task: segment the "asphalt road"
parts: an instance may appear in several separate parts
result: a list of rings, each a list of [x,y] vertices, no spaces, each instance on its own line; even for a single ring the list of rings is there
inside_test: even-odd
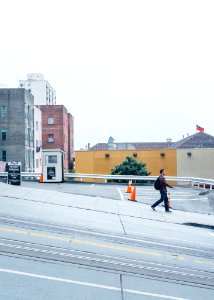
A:
[[[70,182],[60,183],[46,183],[40,184],[39,182],[27,181],[23,181],[21,186],[28,187],[32,187],[38,189],[61,191],[61,192],[95,197],[100,197],[112,199],[119,201],[128,199],[131,195],[126,193],[127,187],[125,184],[102,184]],[[214,191],[212,191],[206,195],[199,195],[203,189],[194,187],[194,188],[187,186],[183,187],[179,186],[175,186],[174,189],[167,189],[170,194],[171,204],[174,209],[199,213],[209,214],[214,215]],[[136,200],[140,203],[151,205],[160,198],[160,193],[151,186],[137,185],[136,188]]]
[[[0,278],[1,286],[0,299],[97,299],[101,297],[105,299],[148,299],[148,297],[168,299],[213,299],[214,292],[213,287],[214,274],[210,267],[210,263],[213,258],[212,248],[207,249],[197,244],[197,252],[193,247],[181,245],[177,242],[162,245],[154,239],[141,239],[134,241],[130,238],[126,240],[114,237],[114,243],[111,236],[107,235],[101,238],[96,235],[75,231],[66,229],[64,234],[62,228],[52,228],[47,231],[47,227],[40,224],[39,231],[35,223],[33,227],[31,222],[20,225],[18,221],[5,218],[1,227],[0,252]]]
[[[115,220],[113,215],[94,211],[86,211],[80,208],[75,209],[76,216],[71,215],[69,220],[69,206],[58,207],[51,203],[35,202],[26,199],[22,200],[17,193],[17,197],[5,197],[0,195],[0,299],[31,299],[85,299],[161,299],[188,300],[214,299],[214,234],[206,229],[190,227],[151,220],[134,219],[133,217],[121,216],[121,225],[115,223],[115,230],[108,230],[108,224],[113,229]],[[76,184],[50,185],[33,183],[35,188],[56,189],[68,193],[78,193],[82,195],[90,193],[94,197],[101,196],[104,200],[111,196],[114,200],[122,201],[121,197],[126,197],[122,186],[111,186]],[[196,196],[188,192],[189,197],[195,198]],[[90,226],[90,220],[93,220],[94,226]],[[33,184],[24,182],[25,186]],[[80,221],[85,219],[85,225]],[[121,188],[121,194],[117,189]]]

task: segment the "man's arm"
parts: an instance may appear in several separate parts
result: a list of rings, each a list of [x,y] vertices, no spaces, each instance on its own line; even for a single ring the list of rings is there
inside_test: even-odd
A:
[[[165,177],[160,177],[160,183],[162,187],[167,187],[172,188],[174,187],[170,185],[166,182]]]

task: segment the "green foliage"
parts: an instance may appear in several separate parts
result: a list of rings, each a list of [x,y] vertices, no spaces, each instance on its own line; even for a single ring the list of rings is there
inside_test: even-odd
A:
[[[146,168],[146,164],[138,161],[135,159],[131,157],[127,156],[125,161],[118,165],[113,169],[112,170],[111,174],[114,175],[133,175],[142,176],[146,176],[150,175],[150,171],[149,173]]]

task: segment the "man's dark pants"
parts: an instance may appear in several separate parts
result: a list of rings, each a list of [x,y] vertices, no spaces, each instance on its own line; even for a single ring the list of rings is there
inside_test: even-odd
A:
[[[151,207],[154,208],[162,202],[164,201],[165,210],[167,211],[169,210],[168,203],[168,199],[167,192],[160,191],[161,196],[160,200],[159,200],[152,205]]]

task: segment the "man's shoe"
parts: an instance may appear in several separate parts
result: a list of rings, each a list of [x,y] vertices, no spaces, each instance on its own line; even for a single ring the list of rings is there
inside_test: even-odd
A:
[[[170,210],[168,210],[164,212],[168,213],[172,213],[172,211]]]
[[[151,206],[151,207],[155,212],[155,208]]]

